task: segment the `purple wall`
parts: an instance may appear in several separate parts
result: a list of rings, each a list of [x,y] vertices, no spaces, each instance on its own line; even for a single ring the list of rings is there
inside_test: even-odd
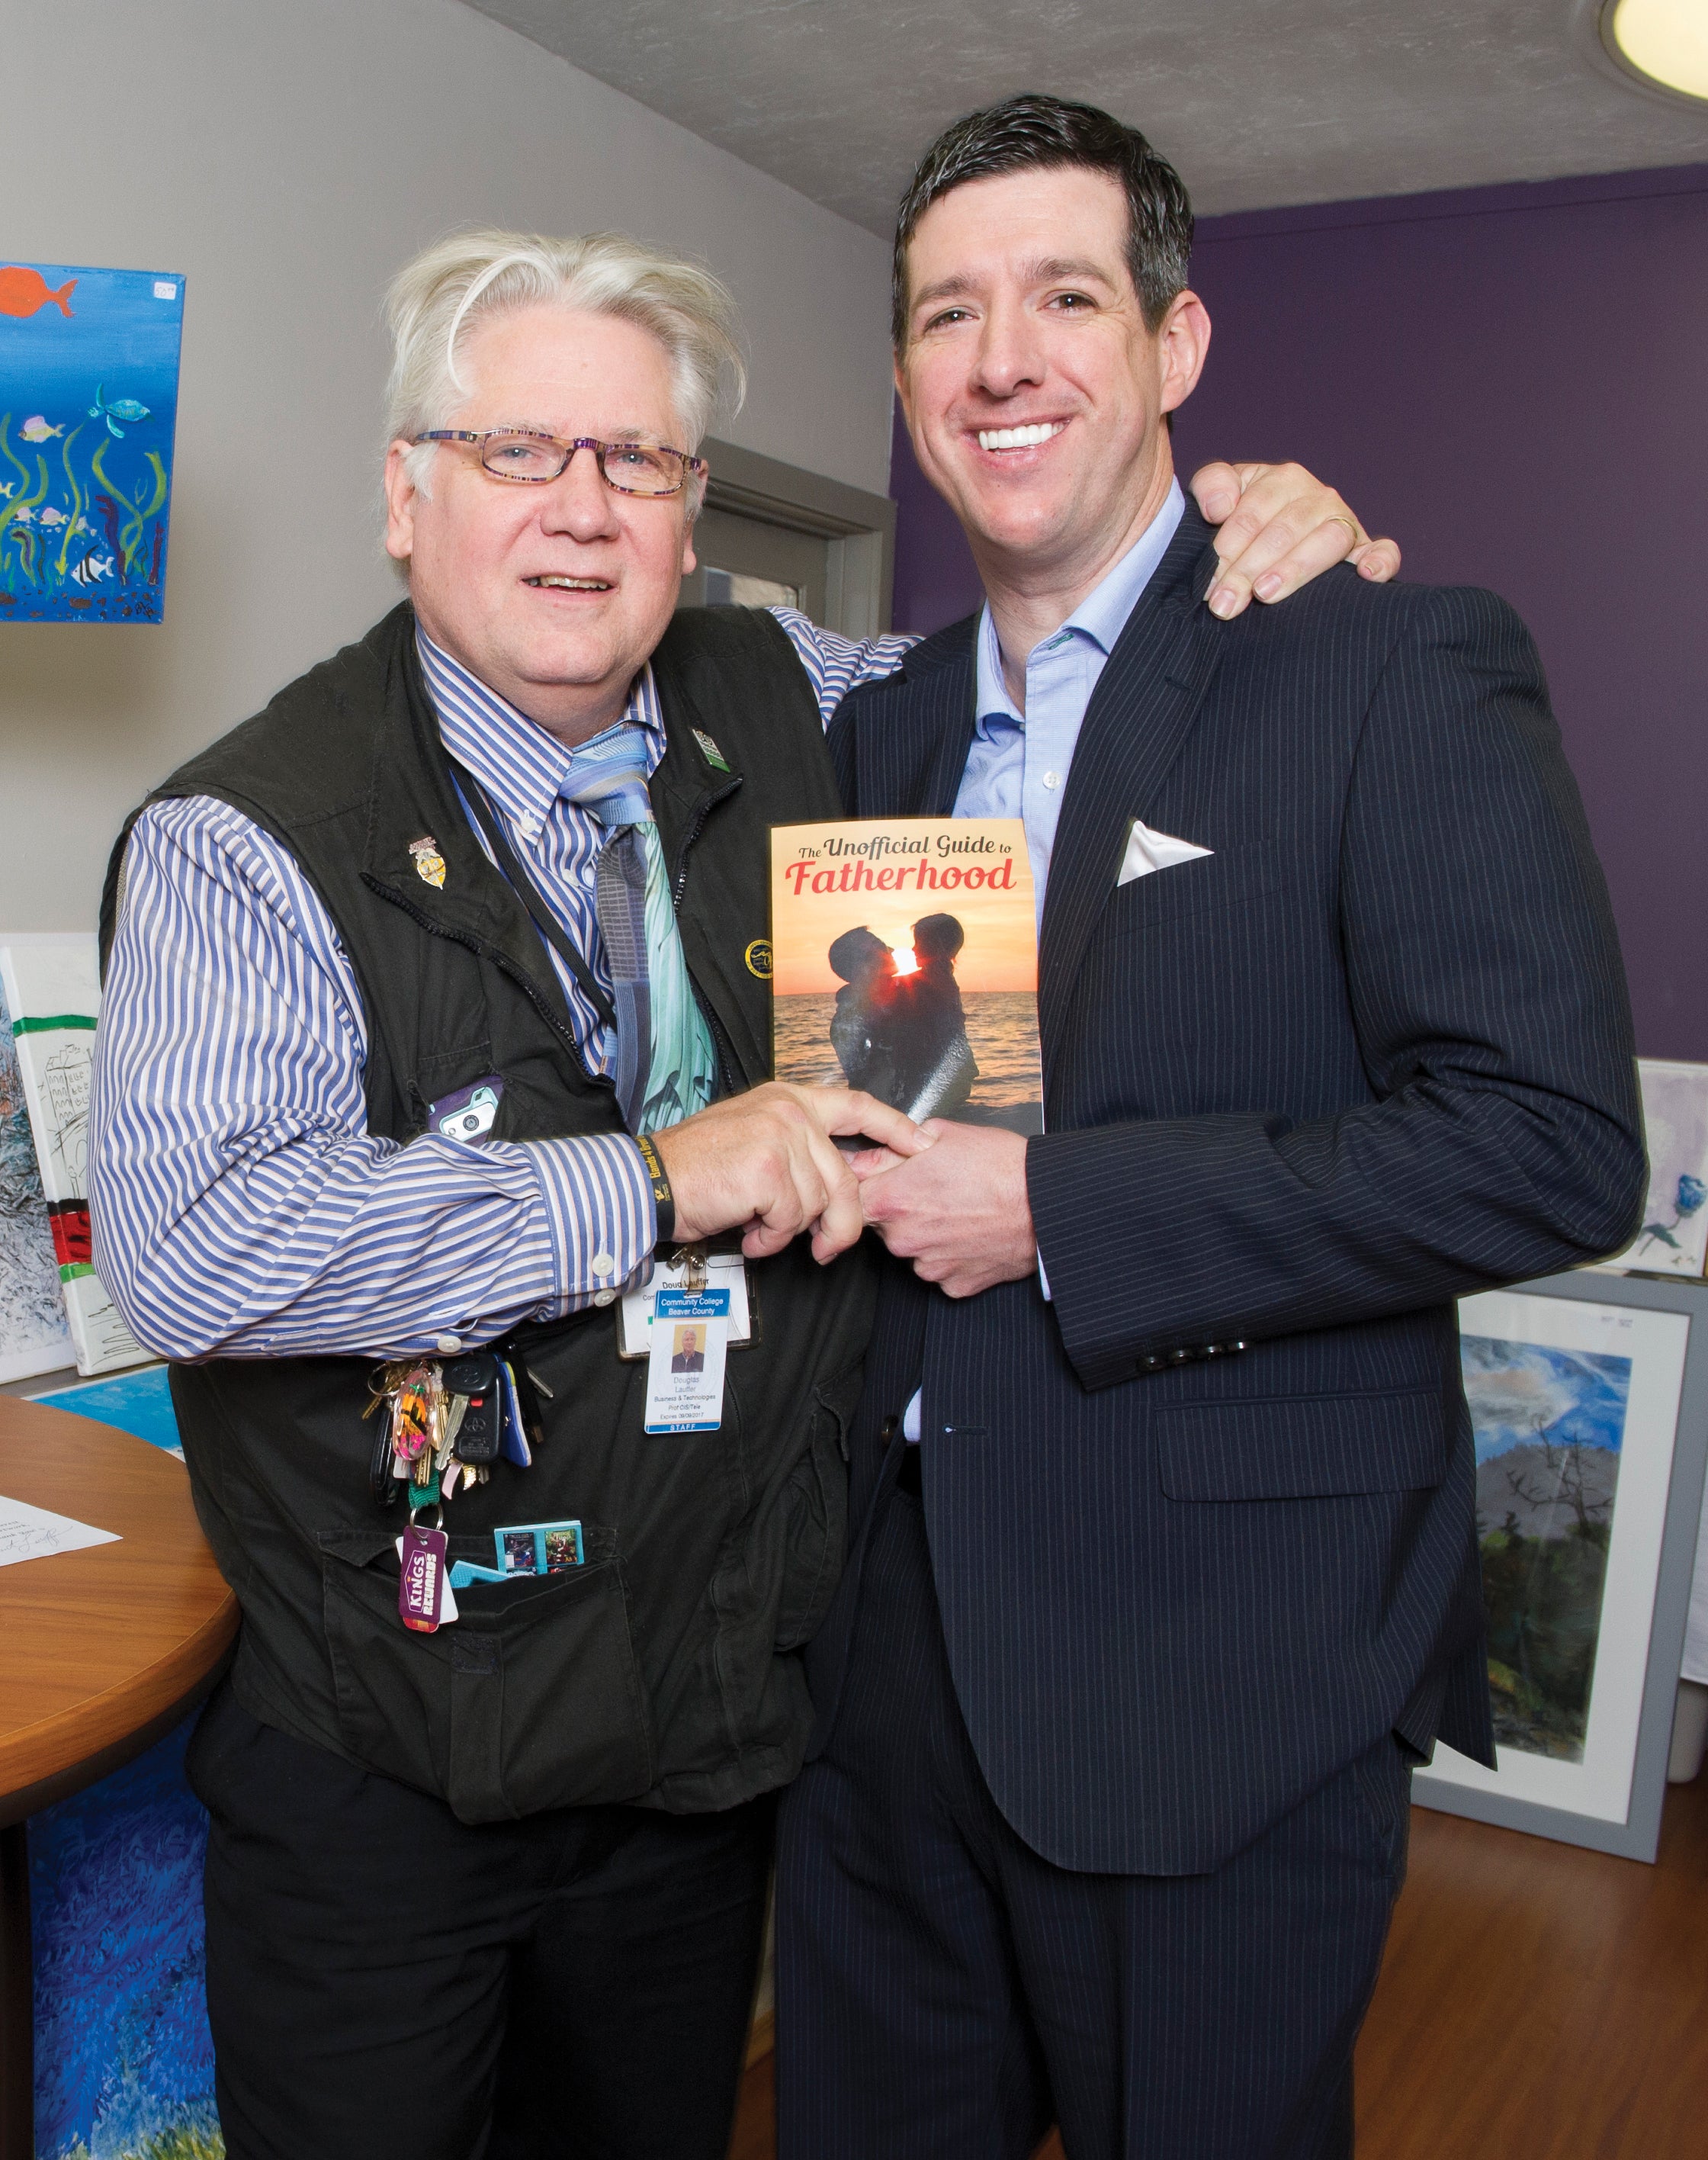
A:
[[[1216,328],[1205,381],[1181,418],[1176,453],[1183,473],[1209,454],[1296,457],[1335,482],[1372,528],[1399,537],[1410,579],[1491,585],[1516,605],[1536,634],[1619,917],[1643,1053],[1708,1062],[1702,860],[1708,829],[1708,589],[1702,554],[1708,540],[1708,166],[1203,220],[1193,274]],[[977,582],[955,522],[919,476],[898,423],[891,486],[898,501],[897,626],[933,629],[977,604]]]

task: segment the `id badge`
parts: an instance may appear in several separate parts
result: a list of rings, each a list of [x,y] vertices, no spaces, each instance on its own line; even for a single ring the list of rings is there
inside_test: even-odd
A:
[[[637,1362],[650,1357],[655,1301],[660,1290],[681,1289],[687,1263],[679,1260],[674,1264],[656,1265],[650,1284],[624,1295],[619,1307],[619,1357]],[[707,1290],[727,1290],[730,1298],[727,1342],[729,1347],[743,1347],[752,1340],[751,1311],[746,1263],[741,1253],[712,1254],[706,1260]]]
[[[701,1291],[664,1288],[656,1293],[651,1331],[644,1428],[650,1434],[716,1430],[722,1423],[725,1360],[731,1303],[729,1289],[709,1285]]]

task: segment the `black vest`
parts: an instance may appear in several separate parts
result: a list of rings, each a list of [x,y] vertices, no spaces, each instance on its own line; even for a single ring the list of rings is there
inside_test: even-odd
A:
[[[755,1342],[728,1354],[723,1425],[715,1435],[651,1436],[643,1430],[646,1365],[618,1359],[613,1307],[520,1331],[514,1340],[546,1387],[546,1440],[528,1471],[499,1462],[486,1487],[460,1491],[444,1512],[451,1556],[492,1564],[495,1525],[579,1517],[587,1564],[541,1582],[459,1591],[460,1620],[429,1636],[406,1631],[396,1612],[401,1509],[370,1497],[369,1363],[353,1358],[222,1359],[173,1368],[173,1394],[200,1519],[245,1614],[233,1685],[253,1715],[382,1773],[443,1796],[465,1821],[490,1820],[569,1804],[638,1799],[677,1812],[722,1809],[788,1780],[799,1765],[810,1717],[799,1653],[829,1602],[844,1549],[846,1443],[872,1307],[869,1265],[859,1252],[820,1270],[800,1242],[753,1269]],[[149,799],[207,795],[227,802],[290,849],[333,916],[361,988],[371,1043],[365,1083],[370,1130],[406,1142],[422,1132],[427,1103],[494,1072],[505,1082],[494,1137],[514,1141],[622,1129],[611,1087],[583,1067],[546,949],[512,888],[487,860],[453,792],[406,605],[179,771]],[[769,825],[840,814],[812,692],[781,628],[766,613],[721,609],[678,615],[653,658],[669,745],[650,786],[691,977],[717,1041],[726,1088],[748,1088],[769,1074]],[[409,845],[431,835],[447,868],[442,890],[422,880]],[[122,840],[103,906],[104,948],[116,911]]]

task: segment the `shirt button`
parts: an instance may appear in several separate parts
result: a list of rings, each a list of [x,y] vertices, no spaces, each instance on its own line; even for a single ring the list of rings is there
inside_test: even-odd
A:
[[[541,822],[538,818],[530,815],[522,818],[519,822],[520,830],[525,839],[531,842],[537,841],[543,829]]]
[[[456,1353],[463,1348],[462,1337],[453,1334],[444,1334],[435,1338],[435,1347],[438,1351],[447,1353]]]
[[[1047,789],[1054,790],[1060,786],[1060,776],[1053,771],[1048,771],[1043,775],[1043,784]]]
[[[592,1271],[595,1276],[610,1276],[614,1273],[616,1263],[613,1255],[608,1251],[600,1251],[593,1256],[591,1264]]]
[[[602,1308],[608,1307],[614,1301],[616,1294],[614,1290],[606,1288],[595,1292],[592,1301],[595,1306]]]

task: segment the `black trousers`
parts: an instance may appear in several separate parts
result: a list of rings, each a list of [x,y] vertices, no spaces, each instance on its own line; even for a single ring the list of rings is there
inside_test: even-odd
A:
[[[205,1880],[209,1995],[220,2116],[231,2160],[725,2160],[761,1943],[774,1805],[769,1798],[716,1815],[681,1817],[615,1805],[557,1810],[511,1823],[465,1826],[441,1803],[257,1722],[223,1686],[212,1699],[190,1747],[190,1778],[212,1816]]]
[[[779,1834],[779,2160],[1023,2160],[1054,2119],[1071,2160],[1327,2160],[1352,2152],[1352,2048],[1375,1980],[1406,1851],[1410,1770],[1398,1742],[1387,1739],[1213,1874],[1167,1878],[1075,1873],[1043,1860],[1012,1830],[990,1795],[960,1716],[943,1640],[920,1501],[904,1490],[880,1494],[845,1692],[828,1747],[784,1797]]]

